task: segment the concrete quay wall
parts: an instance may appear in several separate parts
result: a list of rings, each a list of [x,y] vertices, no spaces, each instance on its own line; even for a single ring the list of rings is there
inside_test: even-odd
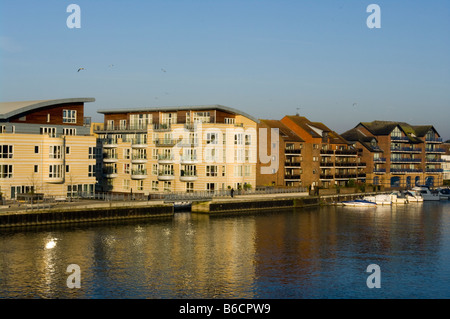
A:
[[[173,205],[154,205],[148,206],[139,205],[135,206],[107,206],[92,208],[51,209],[35,211],[20,211],[0,213],[0,228],[24,226],[33,226],[55,224],[105,221],[144,218],[169,217],[174,215]]]

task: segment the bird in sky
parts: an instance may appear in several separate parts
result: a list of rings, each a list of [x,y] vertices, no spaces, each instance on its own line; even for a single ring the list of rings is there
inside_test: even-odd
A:
[[[86,69],[82,67],[78,69],[77,72],[81,72],[79,71],[84,70]]]
[[[166,70],[162,68],[161,69],[162,72],[166,72]]]

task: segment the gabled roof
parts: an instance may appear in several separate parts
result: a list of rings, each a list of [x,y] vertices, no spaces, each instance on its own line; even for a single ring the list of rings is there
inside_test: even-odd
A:
[[[104,109],[96,111],[101,114],[122,113],[128,113],[151,112],[158,112],[186,110],[219,110],[227,112],[233,114],[241,115],[246,117],[257,123],[259,123],[258,119],[248,114],[237,109],[221,105],[216,104],[212,105],[205,105],[183,106],[169,106],[165,107],[133,108],[109,109]]]
[[[77,103],[94,102],[96,98],[67,98],[65,99],[43,100],[26,101],[4,102],[0,102],[0,119],[7,119],[31,111],[41,108],[58,105],[59,104],[73,103]]]
[[[322,138],[322,136],[315,130],[310,126],[314,126],[312,122],[309,121],[306,117],[295,115],[296,116],[287,115],[286,118],[288,118],[297,125],[301,127],[302,129],[313,137],[316,138]]]
[[[395,127],[399,127],[405,134],[409,139],[411,143],[420,143],[423,141],[418,137],[424,137],[429,130],[432,129],[439,135],[438,133],[432,125],[419,125],[413,126],[409,124],[404,122],[384,121],[373,121],[371,122],[362,122],[358,124],[363,126],[370,131],[373,135],[389,135],[393,131]]]
[[[378,144],[375,148],[372,144],[373,139],[377,142],[379,141],[373,136],[368,136],[366,135],[357,128],[353,128],[353,129],[346,131],[340,135],[348,141],[353,143],[358,142],[364,146],[367,149],[372,152],[383,152],[383,150],[379,148]]]
[[[305,141],[301,138],[290,129],[284,124],[280,121],[278,120],[274,120],[260,119],[260,122],[263,123],[272,128],[278,128],[279,130],[280,135],[287,141],[296,142],[303,142]]]

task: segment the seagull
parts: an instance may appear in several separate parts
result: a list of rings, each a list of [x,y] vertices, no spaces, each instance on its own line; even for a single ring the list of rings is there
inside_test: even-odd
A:
[[[110,68],[115,66],[113,65],[115,64],[110,64],[109,66]]]
[[[79,72],[82,70],[85,70],[85,68],[81,67],[83,68],[80,68],[76,71]]]
[[[166,72],[166,70],[162,68],[161,69],[162,72]]]

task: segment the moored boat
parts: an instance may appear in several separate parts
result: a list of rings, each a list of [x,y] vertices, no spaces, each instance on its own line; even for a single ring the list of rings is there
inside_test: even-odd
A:
[[[425,186],[417,186],[412,189],[412,190],[417,192],[420,193],[424,201],[439,201],[441,198],[439,191],[431,191],[429,187]]]
[[[362,199],[358,199],[354,200],[348,201],[344,201],[341,203],[345,206],[358,207],[376,207],[377,205],[377,203]]]
[[[380,194],[379,195],[371,196],[366,196],[362,199],[369,201],[370,202],[374,202],[378,205],[390,205],[392,204],[392,200],[390,196],[391,195]]]
[[[406,191],[405,195],[408,200],[409,203],[416,202],[423,202],[423,198],[419,192],[413,190],[410,190]]]
[[[440,198],[446,200],[450,199],[450,188],[446,187],[448,188],[438,188],[437,191],[439,192],[440,196]]]

